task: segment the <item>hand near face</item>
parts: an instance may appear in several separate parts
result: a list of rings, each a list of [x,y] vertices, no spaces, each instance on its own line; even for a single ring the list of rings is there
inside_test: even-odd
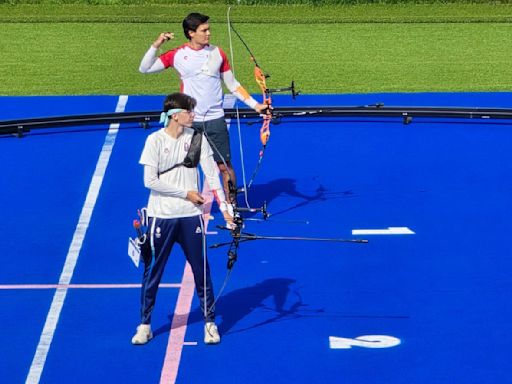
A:
[[[166,42],[174,39],[174,33],[170,32],[164,32],[160,34],[153,44],[153,47],[157,48],[157,49]]]

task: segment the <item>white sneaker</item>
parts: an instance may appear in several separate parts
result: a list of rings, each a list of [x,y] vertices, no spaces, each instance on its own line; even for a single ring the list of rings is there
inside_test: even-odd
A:
[[[208,322],[205,324],[204,331],[204,343],[207,344],[216,344],[220,343],[220,337],[216,324],[213,322]]]
[[[136,333],[132,338],[131,342],[135,345],[141,345],[145,344],[152,339],[153,335],[151,330],[151,326],[148,324],[141,324],[137,327],[137,331]]]

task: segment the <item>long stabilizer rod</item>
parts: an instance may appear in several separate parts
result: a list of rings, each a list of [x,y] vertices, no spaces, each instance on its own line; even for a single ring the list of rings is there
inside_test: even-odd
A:
[[[474,119],[512,119],[512,108],[506,108],[431,107],[397,106],[387,107],[380,103],[362,106],[292,107],[274,108],[272,113],[273,118],[288,117],[316,117],[320,116],[329,117],[402,117],[407,124],[414,117],[451,118]],[[88,125],[93,125],[117,123],[138,123],[148,128],[150,122],[158,122],[160,117],[160,111],[144,111],[140,112],[132,112],[46,117],[0,121],[0,134],[14,134],[21,136],[32,129],[53,128]],[[239,109],[240,118],[259,118],[259,113],[249,109]],[[236,109],[225,109],[225,116],[230,119],[236,115]]]
[[[329,242],[352,243],[368,243],[368,240],[364,239],[352,239],[330,238],[301,237],[272,236],[262,236],[250,234],[242,234],[238,236],[239,242],[242,242],[256,240],[280,240],[303,241],[312,241]],[[210,248],[218,248],[224,246],[229,245],[233,242],[231,240],[230,242],[218,243],[211,245]]]

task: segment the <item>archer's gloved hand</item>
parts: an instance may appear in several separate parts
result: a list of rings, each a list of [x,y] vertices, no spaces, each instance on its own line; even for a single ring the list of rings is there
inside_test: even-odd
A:
[[[232,230],[236,228],[236,224],[234,223],[233,216],[230,215],[228,211],[224,211],[226,212],[223,212],[224,219],[226,223],[226,227]]]
[[[234,222],[233,215],[234,217],[234,212],[232,204],[227,204],[226,202],[222,202],[220,205],[220,209],[224,217],[224,219],[226,223],[226,227],[230,229],[232,229],[236,228],[236,224]]]

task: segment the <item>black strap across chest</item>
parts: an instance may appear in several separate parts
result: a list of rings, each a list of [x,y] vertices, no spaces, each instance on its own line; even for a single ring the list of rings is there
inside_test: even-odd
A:
[[[202,135],[199,131],[195,131],[192,138],[188,151],[183,161],[174,165],[170,168],[158,173],[159,176],[168,172],[180,166],[184,166],[188,168],[196,168],[199,163],[201,152],[202,139]]]

